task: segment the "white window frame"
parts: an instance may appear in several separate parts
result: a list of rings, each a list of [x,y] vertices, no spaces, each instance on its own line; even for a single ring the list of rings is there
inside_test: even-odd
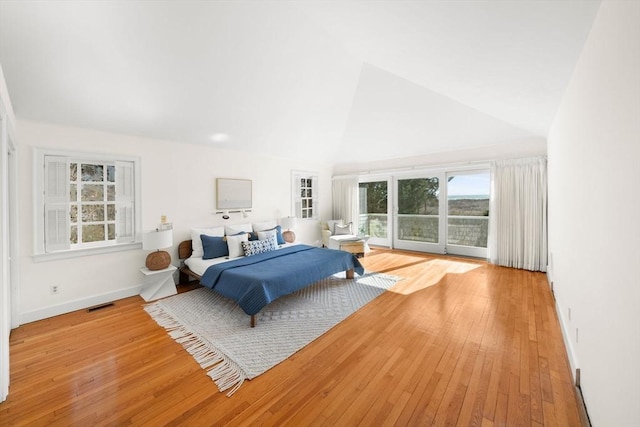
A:
[[[78,152],[36,148],[34,154],[34,252],[33,257],[36,262],[70,258],[135,249],[141,248],[140,234],[141,226],[141,188],[140,167],[141,161],[139,157],[113,155],[109,154]],[[70,248],[62,246],[57,250],[47,252],[45,245],[45,224],[46,218],[45,209],[47,202],[45,195],[45,179],[47,170],[45,169],[47,158],[59,157],[68,164],[70,160],[75,161],[79,159],[86,162],[109,162],[113,163],[126,162],[133,164],[133,170],[128,178],[131,184],[126,188],[121,189],[121,195],[126,196],[125,205],[119,206],[123,199],[117,199],[118,209],[133,209],[133,221],[126,224],[119,223],[116,227],[118,235],[115,242],[92,247]],[[61,220],[69,224],[68,211],[70,205],[67,187],[66,218],[62,215]],[[122,240],[120,230],[126,230],[127,237]],[[116,186],[119,181],[116,177]],[[61,205],[66,204],[62,200]]]
[[[291,175],[292,187],[292,212],[295,217],[301,220],[318,220],[319,216],[319,208],[318,203],[319,197],[318,180],[318,173],[305,171],[297,171],[293,170]],[[301,198],[301,179],[305,178],[306,180],[310,179],[312,183],[311,192],[311,198]],[[303,204],[303,200],[311,200],[312,204],[312,216],[303,218],[302,214]]]

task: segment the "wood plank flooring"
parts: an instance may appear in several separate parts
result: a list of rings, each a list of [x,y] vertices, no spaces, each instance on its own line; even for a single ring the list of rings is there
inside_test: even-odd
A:
[[[397,425],[470,426],[577,426],[586,425],[574,390],[552,297],[544,274],[497,267],[480,261],[377,249],[361,260],[367,269],[403,277],[392,292],[386,292],[314,342],[263,375],[246,382],[230,399],[220,392],[198,364],[141,309],[144,302],[139,296],[117,301],[115,306],[89,313],[81,311],[24,325],[11,332],[11,386],[8,400],[0,405],[0,425],[42,426],[69,425],[171,425],[204,426],[212,425],[373,426]]]

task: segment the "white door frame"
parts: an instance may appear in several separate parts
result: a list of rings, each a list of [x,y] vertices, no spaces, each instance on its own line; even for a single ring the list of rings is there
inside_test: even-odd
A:
[[[19,306],[18,229],[17,225],[18,215],[18,171],[17,148],[12,128],[10,124],[5,106],[0,96],[0,224],[0,402],[5,401],[9,393],[10,375],[10,337],[11,329],[19,326]],[[0,69],[0,79],[3,77]]]
[[[9,209],[8,202],[8,152],[7,121],[1,104],[0,106],[0,216],[0,402],[6,400],[9,390],[10,373],[9,366],[9,337],[11,326],[11,314],[8,251],[9,244],[8,213]]]
[[[19,192],[18,185],[18,157],[16,148],[11,133],[8,131],[8,195],[9,205],[8,214],[9,228],[8,232],[9,244],[9,268],[11,316],[11,330],[21,326],[19,306],[20,308],[19,269],[19,233],[18,196]]]

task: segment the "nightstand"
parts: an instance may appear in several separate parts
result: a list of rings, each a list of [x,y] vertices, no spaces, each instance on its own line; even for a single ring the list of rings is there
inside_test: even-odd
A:
[[[168,268],[160,270],[152,271],[145,267],[141,268],[140,270],[144,277],[142,287],[140,294],[145,301],[153,300],[177,294],[177,290],[174,282],[173,273],[178,269],[171,264]]]

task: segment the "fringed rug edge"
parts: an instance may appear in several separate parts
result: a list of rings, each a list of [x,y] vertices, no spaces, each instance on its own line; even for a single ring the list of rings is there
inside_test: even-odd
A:
[[[211,343],[191,330],[176,319],[169,311],[162,306],[160,301],[144,306],[144,309],[158,325],[164,328],[170,336],[184,348],[206,372],[213,380],[220,392],[228,391],[226,395],[230,397],[240,388],[247,376],[239,366]]]

